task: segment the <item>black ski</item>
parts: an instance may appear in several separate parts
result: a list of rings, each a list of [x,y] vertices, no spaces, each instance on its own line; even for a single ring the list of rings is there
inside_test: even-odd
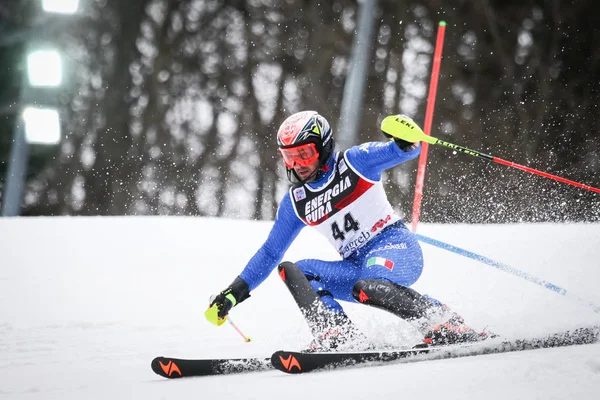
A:
[[[541,338],[511,340],[489,339],[483,342],[424,348],[377,352],[344,352],[306,353],[290,351],[276,351],[271,358],[271,363],[277,369],[287,373],[296,374],[319,370],[351,366],[359,364],[396,362],[411,362],[452,358],[536,349],[593,343],[597,341],[600,329],[597,325],[554,334]]]
[[[200,376],[232,374],[237,373],[262,371],[273,369],[269,358],[241,358],[207,359],[182,359],[163,357],[161,356],[154,359],[151,364],[152,370],[157,374],[163,377],[172,379],[176,378]]]
[[[183,359],[163,357],[156,357],[151,364],[152,371],[161,376],[170,379],[186,377],[232,374],[236,373],[266,371],[275,368],[287,373],[302,373],[317,370],[372,363],[401,362],[412,362],[462,357],[545,348],[595,343],[598,339],[600,327],[594,326],[554,334],[543,338],[509,340],[489,339],[483,342],[466,344],[424,348],[374,352],[350,352],[306,353],[287,351],[276,351],[270,358],[234,358],[212,359]]]

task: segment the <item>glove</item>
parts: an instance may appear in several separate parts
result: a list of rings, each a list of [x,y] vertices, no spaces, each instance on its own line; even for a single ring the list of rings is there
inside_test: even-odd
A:
[[[225,318],[228,314],[231,308],[250,297],[250,293],[248,284],[238,276],[229,287],[222,291],[217,295],[212,298],[209,307],[204,313],[207,320],[216,326],[220,326],[225,322]]]
[[[393,136],[382,131],[383,135],[387,138],[394,141],[400,149],[406,152],[412,151],[412,150],[416,149],[417,145],[417,144],[398,138],[393,137]]]

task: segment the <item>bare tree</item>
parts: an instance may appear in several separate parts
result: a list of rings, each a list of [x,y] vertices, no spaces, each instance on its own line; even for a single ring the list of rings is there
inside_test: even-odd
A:
[[[32,181],[28,192],[30,212],[57,214],[178,214],[270,219],[287,185],[274,140],[278,125],[292,112],[314,108],[329,119],[336,130],[356,20],[356,1],[267,0],[259,2],[244,0],[146,0],[94,2],[85,23],[72,26],[65,34],[65,48],[79,65],[73,77],[76,87],[67,106],[70,117],[59,157]],[[376,27],[360,129],[360,141],[381,140],[377,125],[383,116],[403,111],[423,123],[438,21],[448,21],[432,134],[449,141],[599,187],[600,144],[597,139],[600,61],[594,46],[599,38],[592,24],[589,0],[572,4],[536,1],[518,3],[380,0],[376,12]],[[598,220],[597,199],[586,192],[432,146],[427,172],[422,220],[440,222],[489,222],[567,220]],[[406,216],[411,208],[416,162],[391,170],[385,176],[390,200]]]

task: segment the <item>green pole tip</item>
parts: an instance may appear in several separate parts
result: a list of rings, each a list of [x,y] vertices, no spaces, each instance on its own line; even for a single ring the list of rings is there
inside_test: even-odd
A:
[[[446,22],[444,21],[440,21],[439,24],[439,26],[446,26]]]

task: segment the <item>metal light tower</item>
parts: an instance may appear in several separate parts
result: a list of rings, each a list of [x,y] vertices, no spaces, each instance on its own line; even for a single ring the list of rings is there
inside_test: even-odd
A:
[[[3,197],[2,216],[16,216],[20,214],[22,195],[26,180],[29,158],[30,145],[54,145],[60,142],[61,134],[60,112],[57,107],[59,91],[63,81],[63,61],[60,53],[44,34],[44,25],[38,30],[34,29],[28,37],[26,47],[26,71],[23,75],[17,116]],[[77,11],[78,0],[42,0],[41,4],[44,11],[48,13],[73,14]]]
[[[356,33],[354,37],[348,69],[348,74],[344,88],[339,125],[339,133],[337,141],[340,150],[344,150],[356,144],[362,111],[361,109],[364,102],[364,95],[369,69],[370,61],[370,55],[372,50],[375,21],[375,12],[377,5],[377,0],[364,0],[359,1]]]

